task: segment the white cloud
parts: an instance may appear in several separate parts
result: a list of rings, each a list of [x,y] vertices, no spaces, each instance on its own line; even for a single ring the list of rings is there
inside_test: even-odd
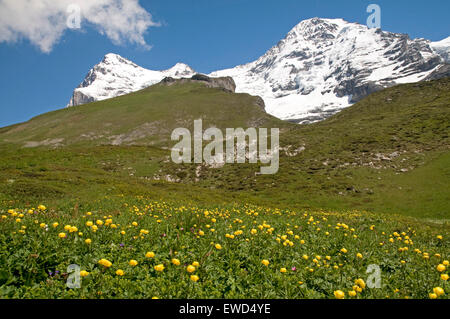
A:
[[[36,45],[44,52],[50,52],[66,30],[73,24],[74,11],[67,8],[80,8],[81,27],[89,26],[94,28],[102,34],[107,36],[114,44],[121,45],[128,43],[139,45],[150,49],[144,38],[144,34],[148,28],[160,25],[153,21],[150,13],[140,6],[138,0],[0,0],[0,42],[15,42],[24,38]]]

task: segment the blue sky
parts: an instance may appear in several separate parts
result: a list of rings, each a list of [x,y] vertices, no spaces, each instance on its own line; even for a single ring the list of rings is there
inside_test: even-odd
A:
[[[157,27],[150,27],[145,34],[145,41],[154,47],[149,51],[137,44],[114,45],[107,36],[100,34],[92,27],[82,25],[82,30],[66,30],[50,52],[45,53],[25,38],[15,42],[0,42],[1,75],[0,80],[1,105],[0,110],[0,127],[27,120],[36,115],[63,107],[67,104],[73,90],[82,80],[90,68],[101,60],[105,53],[113,52],[121,55],[144,67],[157,70],[166,69],[178,62],[184,62],[199,72],[207,73],[219,69],[236,66],[256,59],[285,36],[290,29],[302,20],[313,17],[342,18],[348,21],[365,24],[367,17],[366,8],[371,2],[380,5],[382,10],[382,30],[407,33],[412,37],[421,37],[436,41],[449,36],[450,25],[449,21],[450,1],[442,0],[415,1],[395,0],[345,0],[341,1],[331,0],[164,0],[142,1],[138,3],[152,15],[152,20],[161,24]]]

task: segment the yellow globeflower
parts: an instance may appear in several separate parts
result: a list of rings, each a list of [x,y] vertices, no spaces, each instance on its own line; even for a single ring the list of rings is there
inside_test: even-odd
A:
[[[222,248],[223,247],[219,244],[216,244],[215,247],[216,249],[221,250]]]
[[[430,299],[437,299],[438,296],[434,293],[430,293],[429,296]]]
[[[129,263],[129,265],[134,266],[138,265],[138,262],[135,260],[130,260]]]
[[[287,271],[287,269],[285,268],[281,268],[280,271],[282,273],[286,273]]]
[[[116,275],[121,276],[125,275],[124,274],[124,271],[120,269],[119,268],[116,272]]]
[[[447,274],[441,274],[441,276],[440,276],[442,280],[447,281],[449,279],[449,275]]]
[[[365,289],[366,285],[363,279],[359,278],[360,279],[355,280],[355,284],[359,286],[361,289]]]
[[[85,240],[85,243],[89,245],[90,244],[92,243],[92,240],[88,238],[88,239]]]
[[[181,264],[179,259],[174,258],[171,262],[175,265],[177,266]]]
[[[151,258],[155,257],[155,253],[153,252],[147,252],[145,256],[147,258]]]
[[[356,294],[356,291],[352,290],[348,292],[348,295],[352,297],[356,296],[357,292]]]
[[[91,221],[87,221],[86,224],[86,226],[90,227],[93,226],[93,222]]]
[[[59,238],[65,238],[66,236],[66,234],[62,232],[63,233],[60,233],[58,234]]]
[[[187,266],[186,271],[187,269],[187,272],[191,273],[195,272],[196,268],[192,265],[188,265],[190,266]]]
[[[436,271],[442,272],[446,270],[446,268],[443,264],[439,264],[436,269],[438,270]]]
[[[163,264],[159,264],[155,266],[154,265],[154,269],[159,272],[162,272],[165,268]]]
[[[341,290],[336,290],[335,292],[334,290],[334,295],[336,299],[344,299],[345,297],[345,293]]]
[[[112,264],[109,260],[105,259],[100,259],[98,263],[103,266],[107,268],[111,267],[112,265]]]
[[[89,272],[88,272],[84,270],[82,270],[81,272],[80,270],[80,275],[81,277],[85,277],[89,275]]]
[[[434,289],[433,287],[433,292],[438,296],[444,295],[445,292],[444,292],[443,288],[439,287],[435,287]]]
[[[264,259],[264,261],[263,259],[261,263],[265,266],[268,266],[270,262],[268,260]]]
[[[195,267],[199,267],[200,266],[199,262],[195,261],[191,264]]]
[[[360,253],[357,253],[356,257],[362,259],[363,257],[364,256]]]
[[[346,248],[342,248],[340,251],[345,254],[346,253],[348,252]]]
[[[190,277],[191,281],[196,282],[200,279],[199,278],[197,275],[191,275]]]

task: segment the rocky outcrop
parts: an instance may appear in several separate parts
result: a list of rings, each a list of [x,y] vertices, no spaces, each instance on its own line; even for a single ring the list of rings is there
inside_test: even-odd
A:
[[[443,65],[439,68],[433,72],[428,76],[425,79],[426,81],[435,80],[447,77],[450,77],[450,64],[446,64],[444,65]]]
[[[186,78],[176,79],[171,77],[167,77],[163,79],[160,83],[162,84],[171,85],[175,83],[179,83],[198,82],[205,84],[208,88],[219,88],[225,91],[229,92],[234,93],[236,88],[236,85],[234,81],[231,77],[226,77],[212,78],[203,74],[196,74],[190,78]]]

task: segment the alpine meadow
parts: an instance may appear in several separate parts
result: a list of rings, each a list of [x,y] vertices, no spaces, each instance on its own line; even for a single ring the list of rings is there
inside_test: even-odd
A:
[[[449,273],[450,263],[450,85],[447,42],[435,43],[336,19],[311,19],[300,22],[284,39],[255,62],[203,75],[180,63],[165,71],[147,70],[116,54],[107,54],[74,91],[68,106],[0,129],[0,299],[38,299],[356,299],[448,299],[450,295]],[[199,134],[204,138],[203,147],[214,139],[204,136],[202,130],[214,129],[220,152],[229,140],[225,133],[230,128],[259,131],[259,160],[253,159],[250,145],[243,149],[243,161],[203,161],[189,138]],[[179,142],[172,133],[180,128],[189,133],[183,161],[173,161],[172,153]],[[269,143],[263,153],[277,155],[278,169],[262,175],[272,163],[261,156],[261,140]]]

